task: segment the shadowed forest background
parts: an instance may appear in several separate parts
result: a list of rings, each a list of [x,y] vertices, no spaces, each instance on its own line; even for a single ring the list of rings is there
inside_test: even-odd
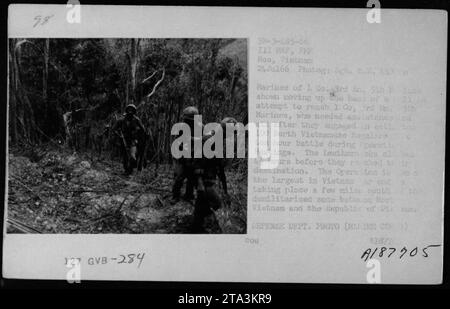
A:
[[[183,108],[194,104],[199,110],[205,123],[217,122],[228,116],[246,124],[248,115],[247,94],[247,41],[242,39],[9,39],[9,165],[8,232],[49,233],[184,233],[192,206],[185,202],[173,206],[167,204],[173,179],[172,160],[170,149],[173,139],[171,132],[172,125],[181,121]],[[129,103],[137,105],[137,115],[149,133],[143,170],[128,178],[121,177],[120,141],[111,130]],[[247,163],[245,159],[235,159],[226,170],[232,201],[216,213],[223,233],[246,233]]]

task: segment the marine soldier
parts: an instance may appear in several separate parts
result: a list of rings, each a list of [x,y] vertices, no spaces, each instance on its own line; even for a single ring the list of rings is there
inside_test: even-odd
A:
[[[194,199],[194,180],[193,159],[191,155],[191,158],[183,158],[177,159],[175,163],[174,176],[174,181],[172,189],[172,198],[170,202],[173,204],[178,202],[180,200],[181,190],[184,180],[187,179],[185,195],[183,197],[185,200],[190,201]],[[200,114],[197,108],[193,106],[189,106],[183,110],[183,114],[182,118],[184,123],[188,124],[191,130],[191,150],[193,150],[194,128],[195,125],[194,120],[195,116]]]
[[[196,192],[197,194],[194,207],[194,216],[192,229],[194,233],[221,233],[220,229],[215,218],[214,211],[218,209],[222,206],[222,201],[217,191],[216,184],[221,168],[222,168],[221,159],[217,158],[209,158],[201,157],[203,158],[194,159],[194,172]],[[209,228],[206,228],[205,220],[208,218],[213,218],[213,224],[209,224]],[[203,138],[206,140],[207,136]],[[210,229],[212,225],[213,230]]]
[[[129,104],[126,108],[124,117],[117,122],[114,129],[114,133],[118,135],[121,141],[122,146],[123,162],[124,169],[127,176],[133,173],[133,169],[137,167],[137,163],[138,149],[140,143],[142,144],[146,136],[146,132],[144,127],[140,119],[136,115],[137,110],[135,104]]]
[[[218,175],[219,179],[221,182],[222,186],[225,196],[226,201],[225,199],[226,204],[230,204],[230,197],[228,193],[227,187],[227,183],[225,173],[225,167],[229,166],[231,164],[232,158],[227,158],[226,155],[227,136],[226,133],[227,128],[227,124],[235,125],[237,122],[235,118],[231,117],[225,117],[221,122],[221,127],[223,131],[223,143],[224,147],[223,149],[224,151],[222,160],[219,160]],[[234,140],[233,147],[235,147],[236,143],[236,137],[234,134]]]
[[[221,231],[214,214],[214,211],[218,210],[222,205],[223,203],[222,199],[217,190],[217,179],[220,180],[225,196],[225,203],[229,205],[230,199],[227,187],[227,182],[225,174],[225,168],[231,159],[225,156],[226,151],[224,147],[223,158],[209,158],[203,157],[199,159],[194,159],[194,171],[197,196],[195,203],[193,226],[193,233],[205,233],[205,232],[220,233]],[[228,117],[222,120],[220,124],[223,131],[224,145],[226,141],[226,125],[229,123],[234,124],[238,123],[234,118]],[[216,133],[212,132],[203,136],[203,143]],[[213,222],[206,224],[205,223],[206,218],[213,218]]]

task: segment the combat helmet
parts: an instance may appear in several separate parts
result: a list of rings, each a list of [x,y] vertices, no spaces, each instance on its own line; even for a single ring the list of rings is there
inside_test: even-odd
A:
[[[224,130],[226,129],[226,125],[229,123],[234,125],[237,124],[237,120],[235,118],[231,117],[225,117],[220,123],[222,127],[223,131]]]
[[[125,111],[127,113],[131,113],[135,114],[137,110],[136,106],[134,104],[130,104],[126,106]]]
[[[199,112],[197,108],[193,106],[187,106],[183,111],[183,120],[185,121],[190,120],[194,120],[194,116],[197,115],[199,115]]]

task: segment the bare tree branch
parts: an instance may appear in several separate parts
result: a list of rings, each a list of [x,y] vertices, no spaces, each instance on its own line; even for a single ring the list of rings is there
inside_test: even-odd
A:
[[[165,68],[163,68],[162,71],[162,75],[160,79],[156,82],[151,92],[147,95],[145,96],[147,100],[148,99],[152,96],[153,96],[156,91],[158,87],[163,81],[165,77]],[[139,109],[148,104],[150,104],[154,106],[154,107],[158,107],[154,104],[149,102],[142,102],[137,108]],[[157,72],[161,71],[162,70],[157,70],[150,76],[146,78],[143,82],[147,81],[149,79],[154,76]]]
[[[155,76],[158,71],[157,69],[155,72],[148,77],[144,79],[141,83],[145,83],[146,82],[154,76]]]
[[[147,95],[147,98],[149,98],[155,93],[157,88],[164,79],[165,77],[165,68],[163,68],[163,72],[160,80],[158,80],[158,81],[154,86],[152,92]]]

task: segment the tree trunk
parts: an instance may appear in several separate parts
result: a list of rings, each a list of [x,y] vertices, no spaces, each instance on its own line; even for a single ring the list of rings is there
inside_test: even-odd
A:
[[[129,81],[127,78],[126,85],[126,91],[125,89],[126,95],[125,104],[122,103],[122,111],[124,111],[126,106],[129,104]]]
[[[130,50],[130,54],[131,76],[131,90],[133,101],[136,105],[137,95],[137,91],[136,93],[137,85],[137,69],[139,62],[139,51],[140,39],[131,39]]]
[[[17,69],[18,82],[17,89],[18,96],[22,106],[22,118],[25,125],[24,129],[26,133],[27,138],[29,142],[34,143],[38,141],[37,133],[38,129],[35,121],[34,110],[32,104],[29,99],[24,87],[22,83],[21,60],[21,46],[18,46],[16,55]]]
[[[46,120],[46,123],[51,123],[51,119],[49,119],[50,112],[50,108],[48,100],[48,73],[49,53],[49,38],[45,39],[43,53],[44,58],[43,79],[43,84],[42,95],[44,106],[44,116]]]
[[[15,61],[16,61],[15,56],[14,48],[15,48],[16,39],[12,39],[8,41],[9,45],[9,70],[10,74],[9,83],[9,125],[10,123],[9,130],[9,134],[12,144],[15,144],[17,141],[17,105],[16,94],[18,81],[17,80],[17,75]]]
[[[229,113],[233,113],[234,111],[234,91],[237,81],[236,66],[235,64],[233,68],[232,77],[230,83],[229,96],[228,100],[228,104],[224,104],[223,113],[223,117],[227,116],[224,114]],[[226,111],[226,108],[228,108],[228,111]]]
[[[44,43],[44,50],[43,54],[44,58],[43,79],[43,92],[42,96],[45,104],[46,104],[46,108],[48,108],[48,104],[47,100],[48,94],[47,90],[48,80],[48,73],[49,53],[49,39],[47,38]]]

